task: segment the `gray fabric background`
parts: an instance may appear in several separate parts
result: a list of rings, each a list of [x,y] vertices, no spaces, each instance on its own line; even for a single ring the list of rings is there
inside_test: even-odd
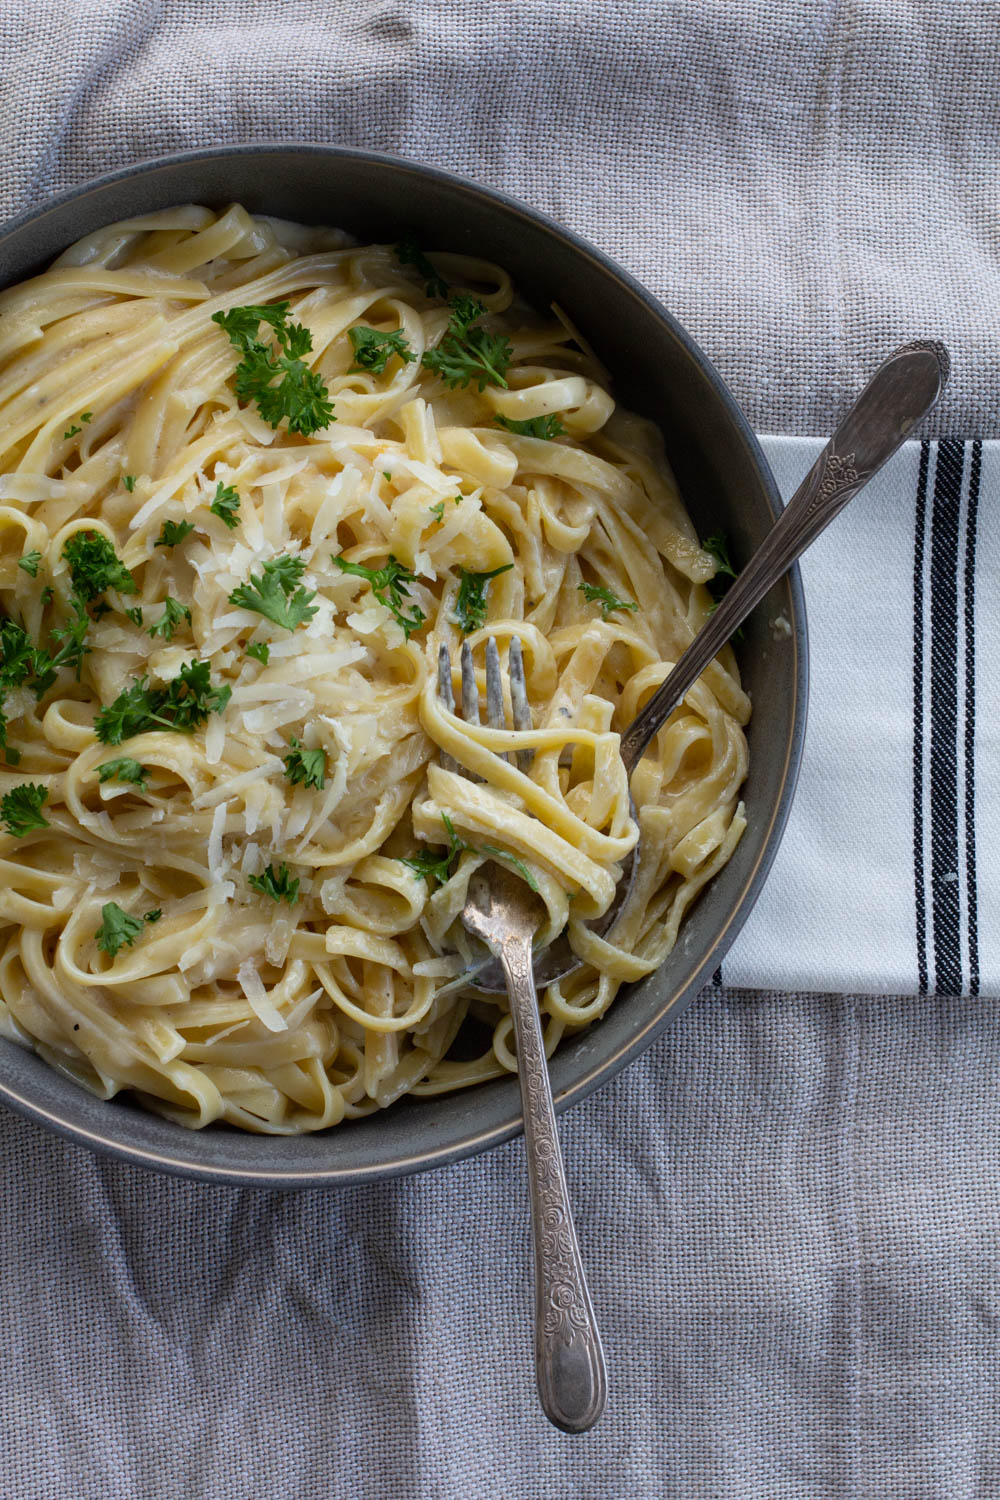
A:
[[[611,1366],[610,1410],[595,1432],[572,1440],[549,1428],[535,1406],[530,1374],[528,1245],[520,1143],[450,1170],[375,1189],[298,1196],[193,1187],[97,1160],[8,1115],[1,1116],[0,1493],[4,1500],[253,1500],[705,1497],[709,1500],[994,1500],[1000,1493],[999,1019],[991,1002],[712,993],[704,996],[637,1065],[564,1119],[564,1143]],[[297,137],[397,150],[508,189],[587,234],[661,294],[715,360],[760,429],[822,433],[863,372],[899,337],[926,331],[950,343],[957,368],[941,428],[966,435],[1000,436],[1000,246],[998,234],[1000,7],[966,0],[754,4],[749,0],[507,0],[214,0],[4,0],[0,7],[0,213],[20,211],[56,189],[148,154],[236,138]]]

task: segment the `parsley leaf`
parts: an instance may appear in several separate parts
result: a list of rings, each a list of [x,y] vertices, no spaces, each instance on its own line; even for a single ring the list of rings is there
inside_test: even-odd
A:
[[[403,610],[403,598],[409,596],[408,584],[416,581],[414,575],[390,553],[384,568],[372,569],[360,564],[349,562],[341,555],[332,555],[332,562],[345,573],[365,579],[370,584],[374,597],[389,609],[402,628],[406,639],[424,623],[426,616],[419,606],[414,606],[412,615],[406,615]]]
[[[448,814],[442,813],[442,819],[448,839],[448,847],[445,853],[436,855],[429,848],[421,849],[416,855],[399,860],[413,871],[416,876],[424,878],[430,883],[445,884],[449,878],[449,868],[455,856],[471,847],[457,835]]]
[[[160,920],[162,916],[162,909],[154,909],[144,914],[144,922],[152,924]]]
[[[146,676],[140,677],[119,695],[112,704],[101,709],[95,717],[94,728],[98,740],[106,744],[120,744],[123,740],[160,727],[180,733],[191,733],[213,713],[222,713],[233,691],[229,685],[219,688],[212,688],[209,662],[194,660],[181,668],[179,675],[163,688],[150,689]]]
[[[151,637],[163,636],[168,642],[172,640],[175,629],[184,621],[190,625],[192,620],[191,610],[168,595],[164,601],[164,613],[156,623],[150,627],[148,632]]]
[[[178,522],[171,520],[165,520],[159,536],[155,542],[153,547],[174,547],[194,530],[194,524],[186,521]]]
[[[209,506],[210,511],[219,517],[229,529],[235,529],[238,523],[238,514],[240,503],[240,496],[234,487],[224,485],[218,481],[214,499]]]
[[[559,415],[547,415],[524,419],[512,419],[498,414],[495,418],[497,424],[518,435],[524,435],[546,440],[551,440],[559,436],[565,435],[565,429]]]
[[[448,839],[448,849],[442,854],[435,854],[429,849],[421,849],[416,855],[399,860],[418,876],[426,879],[430,883],[445,884],[450,877],[449,868],[454,858],[464,851],[485,854],[511,863],[533,891],[538,892],[538,885],[525,864],[516,856],[494,846],[486,845],[477,847],[468,843],[456,834],[453,824],[447,814],[442,813],[442,819]]]
[[[156,726],[154,715],[156,693],[147,686],[147,678],[143,675],[119,694],[112,704],[99,710],[94,721],[95,734],[100,742],[114,745]]]
[[[716,573],[706,584],[714,602],[710,608],[714,611],[737,576],[729,557],[727,537],[721,532],[716,532],[702,542],[702,548],[716,558],[717,566]],[[745,637],[744,629],[740,625],[730,638],[737,642],[743,641]]]
[[[63,441],[67,440],[77,435],[82,432],[82,425],[73,424],[63,433]],[[85,424],[91,421],[93,413],[89,411],[80,413],[78,420],[78,424]]]
[[[51,658],[41,651],[36,653],[37,666],[46,670],[39,672],[36,682],[31,685],[39,697],[51,683],[57,671],[64,666],[72,666],[78,682],[83,657],[90,652],[90,647],[84,644],[90,621],[82,598],[74,593],[70,602],[74,617],[61,627],[53,628],[52,636],[63,643]]]
[[[47,828],[51,825],[41,814],[41,809],[48,797],[48,791],[45,786],[28,782],[13,788],[0,799],[0,817],[10,833],[16,837],[21,837],[31,830]]]
[[[137,585],[132,575],[118,557],[112,544],[104,534],[94,531],[75,532],[64,545],[62,556],[69,565],[74,591],[84,603],[91,601],[108,588],[116,588],[120,593],[131,594],[137,593]]]
[[[270,650],[268,642],[252,642],[247,645],[246,650],[247,655],[260,661],[262,664],[267,665],[269,661]]]
[[[455,605],[454,618],[464,633],[468,633],[479,628],[485,623],[487,606],[486,601],[487,584],[493,578],[513,568],[513,562],[486,572],[470,572],[463,568],[459,569],[461,577],[460,586]]]
[[[439,524],[443,523],[445,503],[443,500],[429,507],[430,514],[435,517]]]
[[[321,376],[309,370],[301,357],[312,350],[312,335],[302,325],[286,321],[290,303],[286,301],[267,306],[245,306],[213,314],[212,318],[229,336],[231,343],[244,355],[236,367],[234,384],[238,399],[244,404],[255,401],[261,416],[272,428],[277,428],[283,418],[287,419],[290,432],[308,435],[328,426],[335,418],[328,390]],[[275,355],[273,348],[256,337],[262,322],[272,329],[281,353]]]
[[[112,779],[124,783],[134,783],[142,788],[150,773],[147,768],[134,759],[123,757],[101,763],[97,768],[100,783],[103,784]]]
[[[486,308],[478,299],[466,297],[451,299],[452,314],[445,333],[437,347],[424,353],[422,363],[450,387],[465,386],[475,383],[480,392],[488,385],[507,387],[505,375],[513,354],[512,346],[505,335],[491,333],[477,324]]]
[[[255,891],[276,901],[283,899],[291,906],[297,901],[300,882],[299,878],[292,879],[286,863],[282,863],[276,872],[273,865],[268,865],[261,876],[248,876],[248,883]]]
[[[132,946],[143,930],[144,920],[133,916],[113,902],[102,905],[102,922],[95,935],[98,948],[114,959],[123,946]]]
[[[33,578],[37,577],[38,569],[42,556],[41,552],[37,550],[32,550],[21,557],[18,561],[18,567]]]
[[[239,586],[229,595],[229,602],[262,615],[278,625],[291,631],[298,625],[308,622],[317,612],[318,607],[310,602],[316,597],[315,592],[302,587],[296,588],[305,569],[304,558],[283,555],[264,563],[260,574],[251,574],[248,583]]]
[[[133,493],[136,481],[136,476],[132,475],[123,475],[123,485],[127,492]]]
[[[621,599],[605,586],[582,583],[578,585],[578,590],[583,593],[587,602],[600,603],[603,621],[608,621],[613,611],[637,611],[639,607],[635,601]]]
[[[124,612],[127,618],[131,620],[135,625],[141,628],[143,625],[143,609],[137,606],[132,608],[126,608]]]
[[[356,362],[350,367],[348,373],[369,371],[375,373],[383,373],[391,356],[396,355],[405,363],[414,362],[416,358],[401,330],[384,333],[366,326],[355,326],[348,330]]]
[[[490,845],[481,845],[478,852],[489,855],[494,858],[501,859],[513,865],[532,891],[537,893],[539,889],[538,885],[528,868],[520,858],[509,852]]]
[[[35,647],[22,627],[14,621],[6,618],[0,621],[0,697],[9,690],[19,687],[27,681],[39,699],[55,677],[51,659],[47,653]],[[6,728],[0,743],[6,749]]]
[[[412,232],[407,232],[395,248],[394,253],[401,264],[413,266],[426,283],[426,295],[430,298],[447,298],[449,290],[448,283],[441,277],[419,246]]]
[[[708,552],[716,559],[717,565],[716,577],[721,575],[730,579],[735,579],[737,575],[731,563],[729,556],[727,539],[723,532],[715,532],[701,543],[704,550]]]
[[[325,784],[326,754],[323,749],[305,749],[293,734],[290,741],[291,747],[290,754],[284,758],[285,774],[291,784],[301,783],[322,790]]]

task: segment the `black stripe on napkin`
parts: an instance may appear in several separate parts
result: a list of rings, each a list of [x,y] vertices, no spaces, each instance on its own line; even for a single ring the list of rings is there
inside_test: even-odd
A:
[[[930,452],[930,441],[924,440],[921,444],[919,473],[916,499],[913,588],[913,697],[914,703],[913,758],[914,892],[919,994],[928,994],[927,926],[925,903],[923,792],[924,786],[923,764],[924,754],[924,569],[927,493]]]
[[[976,868],[975,819],[975,580],[977,525],[983,443],[977,440],[972,444],[966,518],[965,575],[964,580],[965,682],[965,720],[964,731],[965,787],[966,894],[968,935],[969,995],[979,995],[978,900]]]
[[[938,445],[931,519],[930,556],[930,861],[935,989],[938,994],[957,995],[963,992],[960,917],[959,865],[958,739],[958,577],[960,550],[960,510],[965,451],[963,442],[943,439]]]

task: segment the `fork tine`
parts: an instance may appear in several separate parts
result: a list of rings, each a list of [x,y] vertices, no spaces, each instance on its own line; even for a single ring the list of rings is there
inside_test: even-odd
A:
[[[467,640],[462,643],[461,654],[462,697],[462,713],[466,723],[475,724],[480,723],[479,698],[471,649]]]
[[[495,638],[490,636],[486,642],[485,655],[486,677],[487,720],[491,728],[502,729],[506,728],[506,721],[499,654]],[[504,754],[502,758],[509,761],[509,756]]]
[[[454,713],[455,703],[452,685],[452,675],[450,655],[446,644],[442,643],[439,648],[438,665],[438,695],[448,710]],[[459,769],[456,760],[446,752],[442,752],[439,758],[439,762],[443,769],[455,772]]]
[[[509,648],[508,667],[513,715],[515,728],[519,730],[529,730],[533,728],[531,712],[528,700],[521,642],[519,637],[512,636]],[[531,766],[534,752],[530,749],[517,751],[517,767],[523,772],[527,772]]]
[[[463,641],[461,653],[462,701],[462,715],[466,722],[477,725],[480,721],[479,697],[471,648],[468,641]],[[467,772],[470,780],[478,782],[483,779],[477,773]]]

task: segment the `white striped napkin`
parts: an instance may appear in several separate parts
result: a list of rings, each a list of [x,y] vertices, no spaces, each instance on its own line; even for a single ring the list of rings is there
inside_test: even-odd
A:
[[[716,977],[718,983],[755,989],[880,994],[1000,995],[1000,602],[1000,535],[987,502],[1000,485],[1000,441],[908,442],[801,559],[810,639],[810,693],[807,734],[798,789],[780,850],[759,900]],[[767,436],[761,441],[783,496],[789,498],[823,446],[822,440]]]

